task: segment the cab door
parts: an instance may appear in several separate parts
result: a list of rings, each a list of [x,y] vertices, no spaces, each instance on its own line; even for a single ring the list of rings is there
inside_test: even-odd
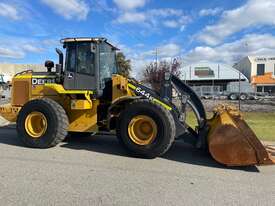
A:
[[[81,90],[95,90],[97,85],[96,83],[95,68],[95,56],[94,47],[93,43],[87,42],[88,43],[82,42],[84,43],[79,43],[77,46],[77,66],[75,78],[75,85],[76,89]]]
[[[79,42],[75,43],[71,43],[70,45],[67,45],[67,49],[66,66],[64,81],[64,88],[68,90],[96,90],[96,86],[97,86],[96,82],[95,71],[95,46],[90,42]]]
[[[67,90],[73,90],[76,88],[76,84],[75,80],[77,64],[76,57],[76,49],[77,49],[75,44],[71,44],[73,45],[68,45],[66,49],[66,66],[64,80],[64,88]]]

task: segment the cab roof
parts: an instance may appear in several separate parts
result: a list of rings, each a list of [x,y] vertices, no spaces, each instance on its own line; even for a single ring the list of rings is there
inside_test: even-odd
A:
[[[118,50],[119,50],[119,49],[110,43],[109,43],[107,39],[102,37],[77,37],[75,38],[67,38],[61,39],[61,43],[63,44],[67,43],[80,42],[92,42],[99,43],[104,42],[110,45],[113,49]]]

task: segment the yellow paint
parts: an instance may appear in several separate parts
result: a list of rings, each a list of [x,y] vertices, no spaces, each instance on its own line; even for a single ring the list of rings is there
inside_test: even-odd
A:
[[[162,106],[166,109],[170,111],[172,110],[172,108],[166,104],[159,100],[155,98],[152,98],[152,100],[153,102]],[[134,85],[130,83],[128,83],[128,87],[132,89],[132,90],[136,90],[137,87]]]
[[[95,132],[98,130],[97,121],[97,107],[99,104],[100,103],[99,100],[92,100],[92,108],[90,109],[77,110],[67,109],[67,113],[69,120],[70,124],[69,127],[69,131],[80,132]]]
[[[153,102],[154,102],[162,106],[166,109],[170,111],[172,110],[172,108],[166,104],[155,98],[153,98]]]
[[[136,86],[133,85],[129,83],[128,86],[130,88],[134,90],[136,89]]]
[[[21,108],[22,107],[15,107],[10,104],[4,104],[6,105],[1,105],[0,108],[0,115],[7,120],[11,122],[16,122],[18,114]]]
[[[233,117],[237,117],[241,119],[243,118],[239,111],[235,108],[231,106],[225,105],[220,105],[214,109],[214,114],[212,118],[208,120],[207,119],[207,123],[210,127],[210,130],[208,134],[208,139],[209,141],[212,137],[212,134],[215,129],[223,125],[230,125],[236,128],[238,128],[238,126],[235,122]]]
[[[29,101],[34,99],[43,98],[50,98],[58,102],[65,110],[68,116],[69,120],[69,131],[82,132],[92,132],[98,130],[97,119],[97,108],[101,101],[97,99],[91,99],[93,91],[74,90],[65,90],[63,86],[59,84],[53,83],[47,83],[43,85],[31,85],[31,78],[56,78],[52,75],[34,75],[30,72],[31,73],[23,73],[18,75],[14,77],[13,82],[13,87],[15,82],[20,82],[16,88],[14,86],[13,89],[12,104],[4,107],[0,107],[0,114],[7,120],[15,122],[19,111],[24,104]],[[128,82],[128,79],[120,75],[113,75],[112,80],[112,102],[124,97],[136,96],[134,91],[136,87]],[[152,100],[168,109],[172,109],[169,106],[156,99]],[[76,99],[78,94],[84,95],[85,99]],[[29,125],[29,132],[32,133],[31,127]],[[25,86],[21,83],[26,83]],[[32,120],[28,120],[29,123]],[[24,86],[19,86],[22,84]]]
[[[131,140],[135,143],[142,146],[151,144],[155,139],[157,135],[157,126],[155,122],[151,117],[144,115],[140,115],[135,117],[130,121],[130,122],[128,126],[128,133]]]
[[[113,75],[112,80],[112,101],[113,101],[123,96],[132,96],[132,94],[130,90],[129,91],[127,84],[128,86],[128,80],[124,77],[120,75]]]
[[[52,89],[56,91],[57,93],[62,94],[85,94],[83,95],[89,94],[87,95],[91,94],[89,95],[93,94],[93,91],[81,90],[65,90],[63,86],[64,85],[58,84],[47,83],[47,84],[44,85],[44,86]]]
[[[14,76],[13,79],[25,79],[32,78],[32,73],[27,73],[29,74],[25,74]]]
[[[92,109],[92,105],[91,102],[90,102],[87,100],[71,100],[71,109],[74,110],[83,110]]]
[[[33,85],[31,89],[32,98],[37,98],[39,95],[40,97],[47,96],[56,96],[59,94],[56,91],[50,88],[45,86],[46,85]]]
[[[56,78],[56,76],[54,75],[32,75],[32,73],[28,73],[30,74],[24,74],[20,75],[20,74],[14,77],[15,79],[19,79],[34,78],[45,79]]]
[[[36,139],[40,138],[44,135],[47,130],[48,126],[47,120],[44,114],[40,112],[34,111],[36,112],[32,112],[26,117],[25,122],[25,129],[28,135],[32,138]]]

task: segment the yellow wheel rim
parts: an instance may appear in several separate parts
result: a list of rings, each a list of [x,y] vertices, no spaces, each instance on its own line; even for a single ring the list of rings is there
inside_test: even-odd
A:
[[[46,131],[48,126],[46,117],[40,112],[31,112],[27,117],[25,121],[25,129],[29,136],[30,136],[35,139],[40,138]]]
[[[139,116],[134,117],[130,122],[128,126],[128,133],[130,137],[133,142],[139,145],[147,145],[152,143],[155,139],[157,135],[157,126],[154,120],[151,118],[147,116],[143,115],[139,115]]]

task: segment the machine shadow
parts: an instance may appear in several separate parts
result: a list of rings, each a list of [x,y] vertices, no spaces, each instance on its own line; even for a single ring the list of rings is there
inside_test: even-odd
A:
[[[61,145],[61,147],[79,150],[85,150],[92,151],[94,152],[107,154],[121,156],[128,156],[127,152],[124,149],[119,143],[115,136],[107,135],[101,136],[103,135],[97,135],[93,136],[86,136],[72,137],[68,136]]]
[[[223,169],[237,170],[249,172],[260,172],[256,166],[252,166],[234,167],[228,167],[220,164],[215,161],[210,155],[210,154],[204,151],[197,149],[190,145],[183,142],[177,141],[172,146],[168,152],[163,156],[163,158],[174,161],[190,164],[204,166]]]
[[[176,141],[172,146],[170,150],[161,158],[169,160],[174,161],[180,162],[188,164],[197,165],[215,168],[237,170],[249,172],[260,172],[256,166],[238,167],[226,167],[218,163],[213,159],[212,159],[210,155],[202,151],[180,141]],[[119,143],[115,136],[101,136],[95,135],[97,136],[75,137],[70,137],[65,140],[61,147],[79,150],[87,150],[100,153],[129,157],[129,155]]]
[[[182,163],[209,167],[216,168],[238,170],[250,172],[259,172],[258,168],[254,166],[246,167],[226,167],[218,163],[212,159],[210,155],[189,145],[179,141],[176,141],[172,146],[170,150],[161,158]],[[115,136],[107,135],[94,135],[96,136],[72,137],[67,137],[64,142],[60,144],[60,147],[78,150],[84,150],[107,154],[120,156],[129,157],[129,155],[119,143]],[[25,147],[24,145],[17,136],[14,124],[13,126],[9,126],[0,127],[0,144],[4,144],[21,147]]]
[[[15,125],[10,125],[6,126],[0,127],[0,144],[5,144],[14,146],[23,147],[24,147],[24,145],[22,141],[17,137],[16,128],[15,130]]]

